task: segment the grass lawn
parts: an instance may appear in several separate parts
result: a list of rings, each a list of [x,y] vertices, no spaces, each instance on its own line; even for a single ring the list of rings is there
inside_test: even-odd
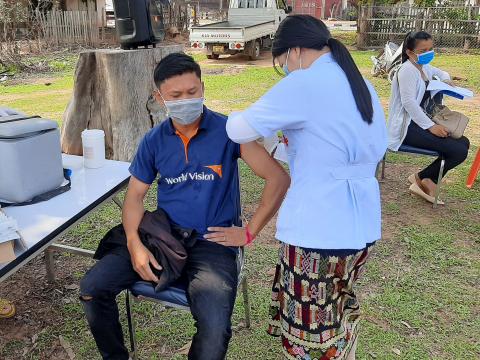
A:
[[[407,175],[426,164],[429,159],[392,155],[388,158],[387,177],[382,183],[384,223],[384,239],[378,243],[358,288],[362,301],[364,315],[357,359],[480,359],[480,304],[480,182],[471,190],[466,189],[464,183],[475,152],[480,144],[480,102],[477,98],[468,102],[450,101],[451,105],[460,109],[472,118],[467,134],[472,141],[472,150],[467,161],[447,177],[443,195],[448,205],[436,210],[408,194]],[[98,359],[93,340],[89,334],[75,285],[93,262],[68,255],[61,255],[56,258],[59,275],[56,284],[46,284],[41,259],[35,260],[0,286],[0,297],[8,297],[18,305],[19,315],[10,321],[0,320],[0,359],[68,359],[61,342],[70,344],[77,359]],[[253,321],[252,330],[236,326],[227,359],[279,359],[280,342],[265,334],[273,267],[276,259],[277,245],[274,240],[274,224],[270,224],[256,242],[247,252],[247,270],[249,279]],[[135,306],[142,359],[185,359],[178,350],[186,344],[195,331],[189,313],[174,311],[161,312],[158,306],[142,303]],[[229,67],[207,65],[205,78],[207,104],[213,109],[226,113],[244,108],[254,101],[279,79],[271,68],[245,66],[232,75]],[[23,81],[18,85],[0,86],[0,104],[60,121],[72,91],[73,68],[60,66],[59,72]],[[108,205],[90,216],[63,237],[65,243],[93,249],[105,232],[119,221],[121,212],[112,205]],[[439,55],[434,64],[465,80],[459,83],[480,93],[480,55]],[[247,215],[253,211],[259,199],[262,183],[243,164],[241,170],[244,208]],[[362,72],[373,82],[384,104],[388,105],[389,85],[386,80],[369,76],[371,52],[354,51],[353,55]],[[235,325],[242,324],[243,302],[238,298],[233,321]],[[154,188],[148,197],[148,207],[155,207]],[[195,55],[201,61],[206,60],[202,55]]]

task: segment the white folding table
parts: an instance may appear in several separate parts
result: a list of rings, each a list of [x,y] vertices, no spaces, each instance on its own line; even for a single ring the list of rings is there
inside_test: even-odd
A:
[[[130,176],[128,169],[130,163],[107,160],[103,167],[96,169],[81,168],[73,171],[71,178],[72,183],[70,190],[47,201],[28,206],[4,208],[5,213],[17,220],[22,238],[26,246],[26,249],[16,249],[16,259],[8,263],[0,264],[0,282],[7,278],[44,250],[46,250],[45,256],[47,268],[47,274],[50,280],[54,280],[53,251],[64,251],[84,256],[92,257],[93,251],[53,243],[85,216],[110,199],[121,207],[120,202],[115,195],[127,186]],[[68,155],[63,156],[74,160],[79,157]]]

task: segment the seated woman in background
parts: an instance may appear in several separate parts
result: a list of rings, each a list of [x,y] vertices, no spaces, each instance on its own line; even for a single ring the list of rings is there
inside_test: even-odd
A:
[[[434,59],[433,41],[432,36],[425,31],[410,32],[403,41],[402,64],[392,83],[392,90],[389,107],[389,119],[388,123],[389,145],[390,150],[397,151],[402,144],[435,151],[440,153],[445,160],[444,175],[450,170],[462,163],[467,157],[469,146],[469,140],[465,137],[458,139],[452,139],[444,126],[436,124],[431,120],[434,102],[442,99],[432,99],[430,92],[427,88],[429,82],[435,78],[445,82],[451,84],[449,74],[428,64]],[[408,179],[412,183],[410,190],[433,204],[441,162],[439,157],[434,162],[418,173],[410,175]]]

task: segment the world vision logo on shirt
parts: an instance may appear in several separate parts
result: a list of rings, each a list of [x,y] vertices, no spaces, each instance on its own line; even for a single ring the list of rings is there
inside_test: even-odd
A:
[[[210,169],[214,171],[215,173],[219,175],[220,178],[222,178],[222,165],[212,165],[208,166],[205,166],[205,167]]]
[[[170,185],[178,184],[185,182],[189,180],[194,181],[215,181],[215,175],[210,173],[202,172],[201,173],[197,172],[192,173],[188,172],[180,175],[180,176],[172,178],[165,178],[165,182]],[[221,179],[222,175],[222,165],[214,165],[210,166],[204,166],[216,173]]]

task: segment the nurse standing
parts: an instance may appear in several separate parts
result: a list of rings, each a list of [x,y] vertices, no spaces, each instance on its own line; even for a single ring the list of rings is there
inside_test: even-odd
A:
[[[231,115],[227,124],[227,132],[232,140],[239,143],[249,142],[261,137],[269,137],[281,130],[285,136],[292,182],[278,218],[276,237],[281,243],[277,268],[274,281],[269,334],[282,337],[283,353],[286,359],[354,359],[358,332],[359,306],[354,287],[374,244],[381,236],[381,214],[379,186],[375,176],[376,167],[386,151],[387,139],[384,113],[374,88],[364,80],[347,49],[341,42],[333,38],[323,22],[310,16],[294,15],[285,19],[277,31],[272,50],[274,65],[278,62],[286,76],[259,100],[245,111]]]

